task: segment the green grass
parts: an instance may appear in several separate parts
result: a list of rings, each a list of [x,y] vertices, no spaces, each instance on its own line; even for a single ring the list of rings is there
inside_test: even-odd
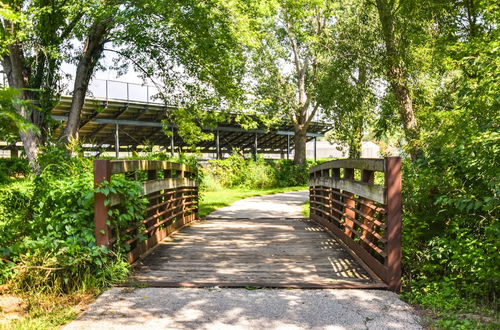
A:
[[[209,191],[201,192],[201,197],[199,213],[200,218],[204,218],[210,213],[222,207],[228,206],[238,200],[249,197],[293,191],[303,190],[307,190],[308,186],[298,186],[294,187],[273,188],[267,189],[224,189],[216,191]]]
[[[309,218],[310,216],[310,201],[306,201],[302,206],[302,212],[305,218]]]

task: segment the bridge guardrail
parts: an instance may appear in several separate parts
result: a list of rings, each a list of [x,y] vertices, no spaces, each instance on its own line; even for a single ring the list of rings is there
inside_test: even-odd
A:
[[[389,290],[399,292],[401,288],[401,255],[402,203],[401,190],[402,186],[400,157],[388,157],[384,159],[345,159],[335,160],[318,165],[310,169],[310,208],[311,218],[330,230],[336,236],[383,281],[387,284]]]
[[[123,173],[128,177],[137,180],[138,171],[147,171],[147,181],[143,181],[144,196],[148,199],[147,213],[142,221],[133,224],[128,228],[119,233],[109,225],[109,216],[108,211],[119,206],[123,196],[115,195],[106,196],[101,193],[96,193],[94,201],[95,209],[94,219],[96,243],[100,246],[104,245],[112,249],[118,235],[128,234],[129,239],[124,243],[131,246],[128,255],[128,263],[133,263],[170,234],[188,223],[198,219],[198,188],[194,179],[195,173],[192,169],[183,164],[164,161],[132,160],[114,160],[96,159],[94,163],[94,185],[98,188],[104,181],[111,182],[113,175]],[[157,175],[160,170],[164,175]]]

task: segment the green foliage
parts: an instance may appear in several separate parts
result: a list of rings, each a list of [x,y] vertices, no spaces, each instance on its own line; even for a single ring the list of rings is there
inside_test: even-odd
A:
[[[431,306],[438,301],[443,309],[471,310],[476,303],[498,309],[497,299],[500,276],[500,258],[498,253],[500,238],[499,205],[500,178],[498,174],[499,159],[498,134],[493,126],[497,115],[493,112],[483,112],[484,117],[478,117],[466,108],[433,115],[433,132],[424,139],[425,155],[415,164],[406,164],[404,181],[405,193],[405,228],[404,232],[405,260],[405,271],[408,286],[412,288],[414,300],[426,306]]]
[[[256,161],[252,159],[247,159],[235,153],[228,158],[223,160],[213,160],[201,170],[204,174],[202,185],[202,189],[209,190],[217,190],[221,188],[253,188],[257,189],[266,188],[281,187],[302,186],[307,184],[309,176],[309,168],[314,164],[310,161],[305,165],[296,165],[290,160],[277,160],[269,161],[259,158]]]
[[[8,184],[1,187],[0,210],[0,239],[2,243],[0,267],[0,280],[3,284],[9,280],[13,287],[23,291],[34,290],[49,292],[68,292],[78,290],[92,290],[102,288],[119,279],[123,278],[128,272],[126,263],[120,255],[121,249],[117,254],[111,254],[107,248],[96,246],[94,234],[93,211],[93,198],[94,194],[92,164],[91,160],[80,158],[69,158],[63,160],[66,154],[62,151],[56,149],[45,153],[41,160],[54,159],[57,163],[44,163],[44,168],[38,177]],[[118,180],[106,189],[119,192],[126,189],[131,201],[124,203],[125,209],[116,210],[111,217],[112,225],[120,226],[130,218],[130,212],[136,212],[140,215],[144,208],[137,196],[139,190],[123,180]]]
[[[29,164],[26,159],[20,158],[0,158],[0,184],[7,182],[10,179],[16,177],[23,177],[27,176],[30,172]]]
[[[461,138],[457,144],[434,144],[427,150],[429,154],[416,163],[406,165],[404,182],[405,192],[405,209],[406,215],[404,224],[405,268],[407,283],[416,293],[428,290],[435,294],[440,291],[449,290],[459,296],[485,303],[498,304],[497,300],[500,277],[500,260],[498,251],[500,234],[498,190],[500,190],[498,172],[498,135],[494,133],[484,133],[477,137]],[[447,299],[451,305],[453,299]],[[428,303],[423,298],[422,303]],[[463,125],[458,132],[463,130]]]
[[[11,88],[0,86],[0,136],[2,136],[2,140],[8,142],[15,142],[18,140],[20,131],[25,131],[29,129],[35,129],[35,126],[31,124],[17,112],[16,107],[26,103],[19,99],[19,91]]]
[[[477,2],[477,7],[469,8],[467,3],[438,4],[420,9],[435,14],[442,27],[432,42],[429,40],[412,49],[432,62],[433,66],[420,66],[415,84],[415,101],[422,130],[420,145],[423,153],[418,161],[406,164],[404,174],[405,214],[403,239],[404,253],[405,283],[409,291],[407,295],[412,301],[436,310],[447,311],[473,312],[480,306],[498,311],[498,298],[500,283],[500,236],[499,207],[500,177],[498,171],[500,165],[498,95],[499,71],[497,15],[494,11],[487,11],[489,1]],[[474,328],[476,323],[467,324],[459,320],[443,319],[440,326]],[[466,26],[462,25],[462,11],[484,15],[481,21],[468,20]]]
[[[144,193],[141,183],[138,181],[132,181],[127,179],[123,176],[114,176],[112,182],[104,181],[102,185],[94,190],[108,197],[112,194],[123,196],[118,206],[112,208],[108,211],[109,221],[109,226],[116,238],[116,242],[113,247],[114,252],[120,254],[124,254],[130,251],[130,245],[125,243],[133,236],[126,234],[121,234],[127,229],[143,220],[148,203],[148,199],[139,197]],[[141,233],[146,229],[144,223],[136,229]],[[143,234],[139,238],[139,243],[148,238]],[[110,199],[108,198],[104,203],[109,206]]]

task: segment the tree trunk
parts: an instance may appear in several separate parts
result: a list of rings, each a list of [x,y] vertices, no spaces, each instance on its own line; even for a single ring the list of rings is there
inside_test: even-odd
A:
[[[103,52],[104,46],[107,41],[109,30],[113,22],[111,18],[106,18],[92,26],[88,35],[79,61],[77,67],[73,91],[73,95],[67,123],[63,133],[62,139],[64,143],[68,144],[73,139],[78,139],[78,133],[81,113],[84,103],[90,80],[94,72],[94,70]]]
[[[294,156],[294,164],[299,165],[304,165],[306,161],[306,151],[307,135],[306,137],[307,132],[307,128],[303,127],[297,130],[295,130],[294,141],[294,147],[295,151]]]
[[[386,51],[387,69],[389,81],[398,103],[398,108],[401,121],[403,125],[404,133],[410,147],[410,155],[414,161],[420,156],[420,151],[417,145],[420,137],[420,132],[414,111],[409,89],[404,68],[400,64],[402,61],[402,57],[398,49],[394,33],[395,28],[394,24],[393,9],[387,0],[376,0],[376,3],[385,44]]]
[[[7,76],[10,87],[19,90],[21,100],[26,101],[16,105],[17,110],[22,117],[29,122],[33,124],[32,111],[28,108],[31,104],[30,95],[29,91],[26,90],[27,78],[24,71],[24,61],[22,49],[19,44],[8,45],[9,55],[4,55],[2,63]],[[31,128],[19,132],[29,164],[34,174],[39,174],[40,168],[37,162],[37,158],[39,150],[39,137],[36,131]]]
[[[351,139],[349,143],[349,158],[361,158],[362,135],[362,128],[358,127],[352,135]]]

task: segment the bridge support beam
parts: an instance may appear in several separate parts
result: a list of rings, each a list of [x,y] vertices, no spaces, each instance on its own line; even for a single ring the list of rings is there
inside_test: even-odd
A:
[[[94,216],[95,230],[96,244],[99,246],[110,246],[110,239],[111,235],[108,224],[108,207],[105,202],[108,197],[101,193],[95,193],[94,202]],[[94,159],[94,187],[97,188],[105,181],[110,182],[111,176],[111,164],[109,160],[103,159]]]

